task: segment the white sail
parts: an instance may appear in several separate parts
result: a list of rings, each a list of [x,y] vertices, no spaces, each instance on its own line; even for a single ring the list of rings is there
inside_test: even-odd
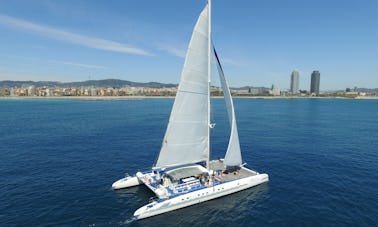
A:
[[[219,59],[215,50],[215,48],[213,48],[217,64],[218,71],[221,83],[222,88],[227,109],[230,125],[231,130],[229,142],[227,150],[224,161],[225,166],[240,166],[242,163],[242,159],[240,147],[237,127],[233,103],[230,91],[224,76],[223,70],[220,64],[220,63]]]
[[[155,168],[159,168],[199,162],[208,160],[209,156],[209,96],[208,62],[209,50],[209,6],[207,5],[201,13],[195,26],[187,52],[185,61],[179,85],[167,128],[162,144],[161,151],[155,164]]]

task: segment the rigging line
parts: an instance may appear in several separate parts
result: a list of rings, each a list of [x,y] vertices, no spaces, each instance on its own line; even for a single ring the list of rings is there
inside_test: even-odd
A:
[[[216,59],[222,73],[224,73],[223,70],[223,69],[220,63],[217,53],[215,49],[214,44],[213,43],[213,51],[215,55]]]

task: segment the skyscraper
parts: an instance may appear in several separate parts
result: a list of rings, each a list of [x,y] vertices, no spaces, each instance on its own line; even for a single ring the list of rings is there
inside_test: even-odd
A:
[[[317,95],[319,95],[320,78],[320,72],[315,70],[315,71],[312,72],[311,77],[311,83],[310,92],[311,94],[314,93]]]
[[[291,74],[291,79],[290,90],[291,94],[298,94],[299,90],[299,72],[296,70],[294,70]]]

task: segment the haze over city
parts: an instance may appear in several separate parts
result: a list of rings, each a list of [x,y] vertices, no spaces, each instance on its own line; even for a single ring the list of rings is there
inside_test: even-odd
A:
[[[1,1],[0,6],[0,80],[22,80],[79,81],[94,79],[114,78],[141,82],[156,81],[166,83],[178,83],[185,53],[197,15],[202,9],[198,1],[114,1],[110,2],[96,1]],[[310,75],[313,70],[319,70],[321,74],[321,90],[343,89],[355,86],[373,88],[378,87],[378,67],[376,63],[378,56],[378,2],[373,0],[353,1],[327,1],[323,0],[312,2],[295,0],[285,1],[239,1],[213,1],[213,40],[218,50],[231,86],[242,86],[247,85],[286,88],[290,88],[290,74],[294,68],[300,71],[299,89],[310,90]]]

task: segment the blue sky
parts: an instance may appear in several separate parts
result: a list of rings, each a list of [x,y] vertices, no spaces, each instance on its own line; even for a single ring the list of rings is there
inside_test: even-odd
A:
[[[114,78],[142,82],[152,81],[178,83],[186,49],[197,17],[206,3],[206,0],[150,0],[140,1],[122,0],[118,1],[40,0],[0,0],[0,80],[34,80],[79,81],[94,79]],[[378,87],[378,0],[319,0],[315,1],[301,0],[239,0],[233,1],[213,0],[213,39],[221,59],[226,76],[231,86],[275,86],[284,89],[289,87],[291,70],[296,69],[300,71],[300,88],[308,90],[310,85],[310,75],[313,70],[319,70],[321,74],[321,90],[343,89],[355,86],[373,88]]]

